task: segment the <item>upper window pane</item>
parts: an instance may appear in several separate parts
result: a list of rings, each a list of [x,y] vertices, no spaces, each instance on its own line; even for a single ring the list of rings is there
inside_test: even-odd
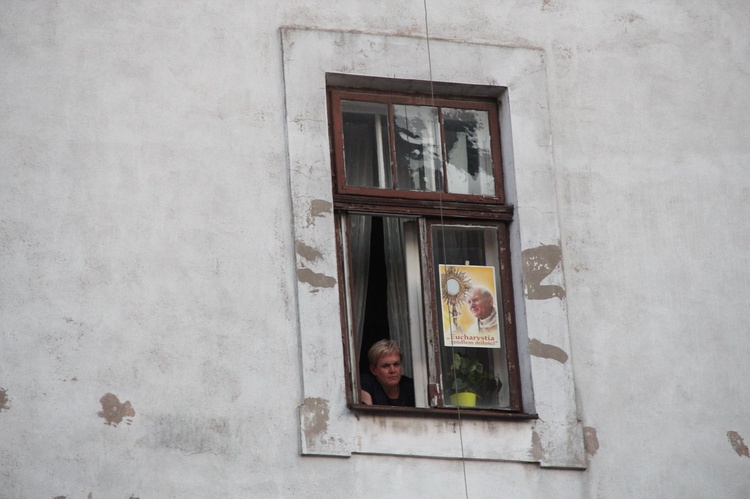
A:
[[[428,106],[393,105],[393,114],[396,157],[397,188],[404,190],[427,191],[443,191],[442,161],[440,129],[437,108]]]
[[[342,101],[345,170],[346,184],[350,186],[364,187],[393,188],[389,157],[388,108],[387,104],[356,101]]]
[[[489,118],[487,111],[443,108],[447,163],[448,191],[452,193],[482,195],[495,195],[495,185],[490,140]]]
[[[392,95],[342,90],[331,90],[332,116],[332,142],[334,154],[334,174],[337,194],[362,195],[408,200],[442,199],[447,201],[503,203],[499,131],[497,120],[497,103],[486,99],[466,100],[408,95]]]

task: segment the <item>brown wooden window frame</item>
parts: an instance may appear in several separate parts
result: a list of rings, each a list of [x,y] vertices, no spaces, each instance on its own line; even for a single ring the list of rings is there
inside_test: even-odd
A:
[[[462,416],[485,418],[528,419],[536,415],[523,413],[512,282],[509,228],[515,211],[505,200],[500,144],[499,105],[496,98],[473,98],[385,92],[378,90],[351,89],[331,86],[327,90],[330,130],[333,194],[339,274],[342,331],[345,354],[348,406],[356,412],[413,415],[455,416],[457,408],[445,404],[442,391],[441,341],[434,272],[435,259],[429,229],[434,226],[479,226],[496,228],[500,279],[498,283],[498,311],[502,306],[503,345],[508,377],[508,406],[503,408],[459,410]],[[364,405],[359,400],[359,352],[350,332],[349,319],[352,315],[350,308],[351,289],[346,270],[352,263],[345,247],[347,223],[350,214],[413,217],[419,221],[419,255],[422,292],[422,330],[428,369],[427,386],[415,386],[415,390],[427,390],[428,407],[402,408]],[[421,191],[392,188],[354,186],[346,185],[342,101],[360,101],[386,104],[388,108],[389,157],[388,162],[395,184],[395,146],[393,138],[393,105],[433,106],[438,108],[441,143],[443,191]],[[489,116],[491,158],[494,184],[494,195],[465,194],[444,192],[448,181],[446,173],[445,126],[442,111],[443,107],[486,111]]]

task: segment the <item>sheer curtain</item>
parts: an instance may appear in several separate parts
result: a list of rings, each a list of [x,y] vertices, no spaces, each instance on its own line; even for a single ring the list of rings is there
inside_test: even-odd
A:
[[[409,332],[407,287],[405,269],[403,225],[403,219],[392,217],[385,217],[383,220],[386,262],[388,319],[391,339],[398,341],[402,351],[402,362],[404,374],[413,377],[411,342]]]
[[[366,305],[369,276],[371,227],[371,216],[351,214],[349,218],[349,242],[351,261],[350,275],[351,274],[350,284],[352,296],[353,317],[354,321],[353,325],[358,351],[362,348],[364,325],[364,318]]]

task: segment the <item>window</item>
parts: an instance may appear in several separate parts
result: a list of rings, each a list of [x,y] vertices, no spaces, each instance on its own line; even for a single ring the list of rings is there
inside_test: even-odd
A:
[[[426,71],[426,40],[414,37],[302,28],[281,28],[284,81],[284,102],[296,277],[293,296],[297,311],[298,326],[294,343],[298,345],[301,386],[298,416],[301,455],[353,457],[361,454],[456,459],[467,456],[479,460],[537,463],[542,467],[579,469],[586,466],[581,418],[576,400],[565,293],[544,297],[527,291],[539,276],[534,272],[535,252],[560,245],[550,109],[544,52],[537,49],[480,44],[465,41],[433,40],[430,45],[434,65],[432,75]],[[352,213],[416,219],[417,235],[427,235],[428,218],[440,220],[439,206],[443,206],[444,223],[476,220],[461,209],[485,198],[475,194],[467,202],[456,199],[461,193],[407,191],[388,196],[383,192],[394,188],[369,188],[368,193],[347,192],[331,174],[335,169],[331,152],[331,88],[429,95],[432,86],[436,94],[482,101],[476,96],[491,96],[499,102],[503,176],[494,181],[503,181],[506,199],[487,203],[478,226],[498,224],[509,228],[518,366],[509,366],[509,374],[520,373],[522,410],[462,411],[459,434],[456,422],[433,415],[456,415],[456,409],[436,407],[393,410],[386,407],[351,410],[356,386],[356,354],[351,340],[343,350],[341,341],[342,321],[349,323],[348,285],[340,277],[342,236],[341,219]],[[434,334],[428,334],[434,312],[423,311],[423,341],[426,363],[435,356]],[[544,281],[564,287],[564,269],[558,265]],[[508,211],[504,204],[513,204],[513,222],[486,217]],[[551,358],[543,350],[555,347],[569,354],[569,359]],[[420,251],[426,251],[430,236],[416,242]],[[341,206],[347,197],[360,201],[359,206]],[[429,272],[418,281],[423,286],[434,278]],[[413,304],[429,304],[434,298],[424,296]],[[498,245],[498,260],[503,263],[503,248]],[[416,205],[425,213],[411,213]],[[372,205],[360,206],[374,198]]]
[[[387,338],[400,342],[404,374],[414,379],[416,407],[436,409],[473,406],[480,410],[522,411],[515,327],[509,244],[509,225],[513,218],[513,208],[505,203],[500,149],[499,110],[495,99],[383,93],[330,87],[329,97],[333,167],[333,198],[338,239],[341,292],[345,310],[343,324],[349,375],[349,403],[359,404],[359,373],[368,367],[367,352],[374,342]],[[458,398],[463,392],[475,392],[477,401],[468,402]]]

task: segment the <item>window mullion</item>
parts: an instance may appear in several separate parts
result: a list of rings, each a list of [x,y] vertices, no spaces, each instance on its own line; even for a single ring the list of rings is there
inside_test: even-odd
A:
[[[390,165],[392,180],[392,188],[395,192],[399,187],[397,173],[395,141],[395,131],[393,109],[393,102],[388,102],[388,123],[389,143]]]
[[[374,118],[374,122],[376,147],[376,154],[378,166],[378,187],[385,188],[387,186],[385,158],[383,156],[383,137],[382,122],[379,116],[377,114]]]
[[[422,319],[425,315],[423,296],[423,290],[420,248],[420,225],[418,221],[413,221],[405,224],[404,236],[405,256],[405,263],[407,278],[408,309],[409,313],[410,332],[416,407],[429,407],[429,397],[426,388],[429,384],[429,374],[428,359],[425,342],[425,325]]]
[[[446,140],[443,111],[443,107],[438,107],[438,118],[440,133],[440,143],[442,164],[443,184],[442,192],[449,192],[448,180],[447,161]]]
[[[434,407],[440,407],[444,406],[442,387],[442,371],[440,365],[440,329],[438,325],[435,298],[435,284],[432,270],[434,266],[432,239],[429,234],[429,226],[425,218],[420,218],[420,229],[423,293],[425,332],[425,336],[428,370],[428,388],[429,406]]]

